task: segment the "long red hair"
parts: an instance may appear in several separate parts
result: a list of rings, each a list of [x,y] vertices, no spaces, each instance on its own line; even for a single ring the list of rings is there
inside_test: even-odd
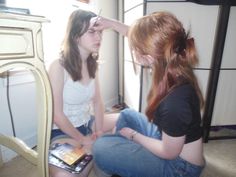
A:
[[[132,51],[137,52],[141,55],[149,55],[153,57],[154,61],[152,65],[153,72],[152,77],[152,83],[147,99],[147,103],[146,114],[151,122],[154,118],[154,113],[157,107],[166,95],[175,87],[186,82],[190,83],[195,89],[200,101],[202,107],[204,102],[202,94],[198,84],[196,76],[194,75],[192,67],[198,63],[198,59],[193,38],[189,38],[189,36],[185,31],[182,24],[173,14],[166,12],[155,12],[155,13],[145,16],[137,20],[130,28],[128,34],[129,45],[130,45]]]

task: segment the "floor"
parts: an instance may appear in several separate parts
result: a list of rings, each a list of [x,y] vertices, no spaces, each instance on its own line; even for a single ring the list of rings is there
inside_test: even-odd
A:
[[[234,139],[209,140],[208,143],[204,143],[204,154],[206,161],[206,166],[201,176],[202,177],[236,177],[236,138]],[[36,167],[27,161],[21,156],[17,156],[17,157],[6,163],[0,168],[0,177],[40,177],[36,173]],[[236,126],[229,128],[221,127],[216,129],[215,128],[210,131],[210,137],[232,136],[236,137]],[[93,169],[88,177],[98,177]]]
[[[204,153],[207,163],[207,165],[202,174],[201,177],[236,177],[236,139],[232,139],[230,140],[212,140],[207,143],[204,144]],[[1,169],[0,167],[0,177],[38,177],[35,172],[37,168],[28,162],[23,158],[19,156],[9,162],[5,163]],[[96,176],[93,171],[92,171],[89,177],[96,177]]]
[[[201,177],[236,177],[236,139],[232,140],[212,140],[205,144],[204,145],[204,153],[206,161],[206,168],[205,168]]]
[[[201,177],[236,177],[236,139],[226,139],[224,140],[211,140],[207,143],[204,144],[204,153],[207,164],[206,168],[205,168]],[[224,127],[212,128],[212,131],[210,131],[210,137],[214,138],[221,137],[226,136],[224,137],[231,136],[236,137],[236,128],[234,125],[232,129],[232,127]]]

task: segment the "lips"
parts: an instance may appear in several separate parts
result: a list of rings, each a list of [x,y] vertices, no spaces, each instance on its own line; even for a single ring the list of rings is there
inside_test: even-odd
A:
[[[100,43],[96,43],[94,46],[97,48],[100,48],[101,43],[100,45]]]

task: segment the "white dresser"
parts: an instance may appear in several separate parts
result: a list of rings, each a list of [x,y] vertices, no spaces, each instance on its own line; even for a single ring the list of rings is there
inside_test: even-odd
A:
[[[46,18],[38,16],[27,15],[7,13],[0,12],[0,76],[2,81],[6,80],[6,74],[8,70],[10,77],[21,78],[25,75],[21,73],[26,70],[32,74],[35,86],[36,108],[37,116],[32,120],[19,119],[14,121],[22,126],[17,127],[17,132],[25,132],[25,134],[29,136],[34,133],[36,133],[36,139],[37,151],[31,149],[31,147],[25,142],[24,135],[20,133],[17,134],[11,129],[15,127],[9,124],[13,122],[9,120],[9,116],[5,116],[4,114],[0,113],[1,124],[0,129],[0,144],[11,149],[24,157],[32,163],[38,166],[40,176],[48,176],[47,159],[51,128],[52,118],[52,97],[50,85],[44,63],[42,36],[42,22],[49,22]],[[26,104],[25,100],[27,100],[27,93],[25,99],[21,97],[21,102],[18,103],[19,106]],[[0,150],[0,165],[4,162]],[[35,121],[34,123],[36,126],[32,128],[30,125],[31,121]],[[1,98],[1,107],[6,106]],[[28,77],[26,73],[25,77]],[[13,69],[17,68],[17,70]]]

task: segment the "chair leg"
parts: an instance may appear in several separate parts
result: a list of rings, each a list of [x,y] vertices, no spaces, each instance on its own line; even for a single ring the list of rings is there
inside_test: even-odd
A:
[[[0,169],[3,165],[3,161],[2,157],[1,146],[0,148]]]

